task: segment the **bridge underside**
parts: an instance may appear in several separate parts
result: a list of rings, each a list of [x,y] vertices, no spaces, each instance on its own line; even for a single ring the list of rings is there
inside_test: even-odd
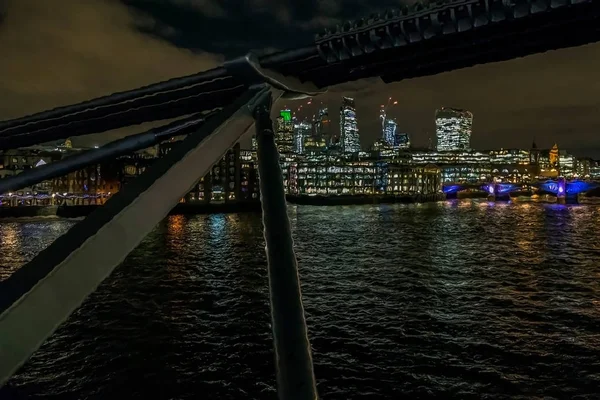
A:
[[[380,77],[387,82],[434,74],[474,65],[516,58],[540,52],[600,41],[600,3],[590,0],[516,0],[510,4],[501,0],[463,0],[439,4],[433,3],[426,9],[416,8],[346,24],[335,32],[320,36],[312,46],[262,57],[256,61],[262,67],[302,82],[311,82],[319,88],[370,77]],[[155,120],[173,118],[180,116],[224,107],[242,94],[247,88],[248,78],[225,66],[190,76],[159,83],[142,88],[40,113],[34,115],[0,123],[0,150],[104,131]]]

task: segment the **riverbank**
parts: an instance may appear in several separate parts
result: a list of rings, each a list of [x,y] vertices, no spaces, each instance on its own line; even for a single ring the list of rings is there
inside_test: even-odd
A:
[[[406,204],[415,203],[442,201],[446,200],[445,194],[420,195],[393,196],[388,195],[374,196],[357,196],[353,195],[327,196],[302,196],[287,195],[286,198],[288,202],[292,204],[325,206],[332,205],[351,205],[374,204],[389,204],[402,203]]]
[[[85,217],[102,205],[71,205],[69,206],[31,206],[9,207],[0,207],[0,219],[46,217],[76,218]],[[253,201],[251,202],[223,203],[212,203],[208,204],[194,203],[179,203],[171,210],[170,215],[185,215],[198,214],[221,213],[258,212],[262,209],[259,201]]]
[[[286,196],[288,202],[292,204],[305,205],[317,205],[321,206],[334,205],[388,204],[401,203],[416,203],[442,201],[446,199],[444,194],[433,194],[431,195],[392,196]],[[0,207],[0,219],[47,217],[74,218],[80,218],[88,215],[102,205],[64,205],[62,206],[34,206]],[[168,215],[186,215],[220,213],[256,212],[261,212],[261,201],[249,201],[247,202],[217,203],[178,203]]]

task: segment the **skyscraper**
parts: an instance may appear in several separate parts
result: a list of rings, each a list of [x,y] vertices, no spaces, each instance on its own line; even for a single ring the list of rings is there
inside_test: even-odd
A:
[[[386,118],[384,122],[383,133],[383,139],[388,145],[393,146],[395,145],[395,140],[397,128],[397,124],[395,120],[391,118]]]
[[[394,138],[394,147],[400,149],[406,149],[410,148],[410,138],[408,134],[409,133],[400,132],[396,129],[395,135]]]
[[[280,115],[281,116],[277,117],[276,124],[275,140],[279,153],[291,153],[293,150],[293,144],[294,124],[292,119],[291,110],[285,109],[280,111]]]
[[[328,113],[328,107],[324,107],[319,109],[317,114],[314,119],[314,139],[318,141],[322,139],[325,140],[327,146],[334,144],[334,140],[337,144],[337,139],[333,137],[330,124],[331,125]]]
[[[306,139],[310,137],[311,133],[312,127],[310,123],[306,121],[302,121],[294,124],[294,128],[293,151],[297,154],[304,154],[305,150],[305,143]]]
[[[342,151],[345,153],[353,153],[361,151],[360,141],[357,123],[354,98],[343,97],[343,102],[340,111],[340,139]]]
[[[472,124],[473,116],[471,112],[457,109],[443,107],[436,111],[436,125],[437,147],[438,152],[439,151],[470,150],[470,141],[472,129]]]

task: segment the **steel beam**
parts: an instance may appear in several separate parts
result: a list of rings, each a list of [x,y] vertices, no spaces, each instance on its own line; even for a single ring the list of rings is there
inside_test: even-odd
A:
[[[281,170],[270,117],[270,97],[266,102],[257,106],[255,112],[261,199],[268,268],[273,333],[275,350],[279,399],[285,400],[313,400],[318,398],[317,394],[310,347],[301,296],[296,257],[294,253],[292,235],[288,216]]]
[[[252,88],[217,116],[210,119],[195,133],[190,135],[142,175],[110,199],[107,203],[71,229],[0,285],[0,387],[4,383],[114,269],[168,213],[193,186],[253,124],[251,110],[258,99],[264,97],[267,88]]]

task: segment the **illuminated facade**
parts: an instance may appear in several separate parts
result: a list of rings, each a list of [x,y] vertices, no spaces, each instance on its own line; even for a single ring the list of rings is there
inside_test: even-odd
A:
[[[287,153],[292,153],[294,144],[294,123],[293,123],[291,111],[286,109],[280,111],[280,115],[277,117],[276,122],[275,139],[278,150],[280,154]]]
[[[395,132],[394,141],[394,147],[398,149],[406,149],[410,148],[411,143],[410,142],[410,138],[408,134],[409,133],[399,132],[396,128]]]
[[[305,121],[304,121],[294,124],[294,126],[293,152],[297,154],[304,154],[305,150],[305,141],[311,136],[311,132],[312,128],[311,124]]]
[[[395,141],[397,128],[397,124],[395,120],[390,118],[386,118],[384,122],[383,131],[383,140],[391,146],[395,146]]]
[[[430,194],[438,193],[441,189],[440,170],[434,166],[410,166],[403,164],[388,163],[380,160],[359,160],[349,161],[323,157],[319,159],[310,159],[297,162],[290,165],[289,193],[296,195],[321,195],[325,196],[346,195],[397,195]]]
[[[567,178],[571,178],[578,173],[576,167],[577,166],[577,162],[574,156],[570,154],[563,150],[559,151],[558,163],[561,177],[562,176]]]
[[[374,142],[370,149],[370,156],[373,157],[380,158],[384,159],[391,158],[398,154],[398,151],[391,145],[386,141],[383,138]]]
[[[344,97],[342,106],[340,109],[340,140],[341,148],[344,153],[356,153],[360,151],[360,141],[356,115],[354,99],[346,97]]]
[[[434,165],[416,166],[411,166],[395,164],[390,164],[388,169],[386,178],[387,182],[385,193],[395,195],[433,194],[438,193],[441,189],[441,169]]]
[[[493,164],[516,164],[527,165],[531,163],[531,151],[522,149],[500,149],[498,150],[493,150],[489,151],[490,157],[490,162]]]
[[[304,140],[304,154],[311,155],[315,155],[324,154],[327,150],[327,146],[325,138],[317,138],[314,136],[310,136]]]
[[[438,165],[445,164],[490,164],[490,154],[476,151],[446,151],[442,152],[436,151],[411,151],[412,162],[419,165],[430,164],[434,164]]]
[[[448,164],[444,165],[440,165],[441,173],[441,178],[443,183],[472,183],[489,182],[491,179],[491,170],[489,164]]]
[[[218,202],[229,202],[236,201],[240,198],[241,176],[240,144],[236,144],[232,149],[228,150],[224,157],[211,168],[211,171],[201,178],[199,182],[182,201],[186,203],[197,201],[205,203]]]
[[[468,111],[449,108],[442,108],[437,110],[435,115],[436,121],[437,151],[455,151],[460,150],[464,151],[470,149],[470,140],[471,136],[473,115]]]

